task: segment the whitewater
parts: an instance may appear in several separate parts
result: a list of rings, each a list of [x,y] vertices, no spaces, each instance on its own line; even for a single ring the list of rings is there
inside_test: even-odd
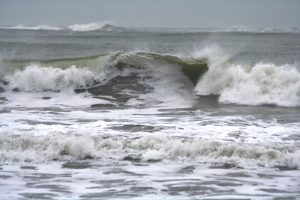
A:
[[[17,26],[0,28],[0,199],[7,199],[296,199],[300,198],[300,35],[296,30],[285,29],[251,30],[242,28],[222,29],[163,29],[131,28],[112,26],[105,22],[64,26]]]

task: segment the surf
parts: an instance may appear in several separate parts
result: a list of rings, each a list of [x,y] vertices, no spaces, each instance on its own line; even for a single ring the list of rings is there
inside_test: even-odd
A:
[[[99,136],[58,134],[52,134],[54,135],[33,137],[30,135],[16,135],[10,136],[4,135],[0,137],[0,164],[23,163],[43,163],[55,160],[63,161],[101,159],[118,161],[122,160],[136,162],[159,162],[163,161],[174,162],[204,163],[213,166],[219,165],[223,166],[242,167],[267,167],[280,168],[294,170],[299,169],[300,165],[298,160],[300,153],[298,144],[278,144],[274,143],[266,144],[261,143],[251,144],[244,143],[241,145],[237,143],[213,141],[208,141],[197,139],[192,139],[175,138],[164,136],[147,136],[131,138],[127,138],[111,137],[107,138]],[[114,152],[118,152],[117,156]]]

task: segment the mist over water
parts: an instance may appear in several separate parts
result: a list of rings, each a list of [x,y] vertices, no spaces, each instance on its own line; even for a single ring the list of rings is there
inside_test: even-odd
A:
[[[104,24],[90,23],[61,27],[38,26],[34,27],[5,27],[0,29],[0,184],[6,182],[5,186],[0,188],[0,197],[4,199],[55,199],[59,198],[88,199],[126,198],[143,199],[188,199],[195,198],[218,199],[249,199],[299,198],[300,139],[300,74],[299,70],[300,52],[300,34],[295,30],[271,30],[265,31],[249,30],[146,29],[119,27]]]

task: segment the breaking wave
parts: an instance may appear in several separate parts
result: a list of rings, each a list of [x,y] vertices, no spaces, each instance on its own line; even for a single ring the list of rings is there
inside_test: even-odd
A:
[[[145,162],[156,162],[164,160],[190,162],[198,162],[212,165],[219,164],[224,165],[229,164],[242,167],[250,165],[257,165],[267,167],[276,167],[292,169],[300,169],[299,157],[300,153],[299,144],[288,145],[272,144],[242,144],[218,142],[214,141],[191,140],[159,136],[147,136],[139,138],[104,138],[97,136],[76,136],[56,134],[55,135],[32,137],[28,135],[22,136],[1,136],[0,144],[0,163],[27,162],[39,163],[54,160],[62,160],[62,161],[78,159],[107,159],[126,160],[136,162],[144,161]]]
[[[300,106],[300,74],[294,66],[287,65],[277,66],[271,63],[258,63],[251,67],[240,65],[232,65],[224,67],[219,66],[218,68],[210,68],[207,74],[201,80],[197,86],[197,93],[201,95],[206,95],[213,94],[220,95],[219,101],[223,103],[231,103],[251,105],[260,105],[264,104],[271,105],[288,106],[292,107],[296,106]]]
[[[296,66],[291,64],[279,65],[271,63],[257,63],[252,65],[232,63],[228,61],[230,57],[223,53],[221,49],[212,47],[208,47],[184,57],[154,53],[141,52],[121,53],[119,52],[80,58],[73,58],[50,60],[16,60],[2,61],[2,68],[0,74],[1,90],[32,91],[58,91],[68,88],[78,89],[83,88],[90,88],[99,85],[104,85],[109,81],[117,77],[128,77],[132,76],[139,77],[140,84],[153,87],[160,97],[171,87],[178,92],[191,94],[187,81],[195,85],[194,92],[198,95],[202,96],[209,95],[218,95],[220,103],[230,104],[229,103],[248,105],[272,105],[292,107],[300,106],[300,74]],[[172,99],[172,93],[167,97]]]
[[[228,62],[230,57],[226,55],[219,48],[208,48],[196,53],[197,56],[207,56],[209,60],[208,64],[209,68],[207,72],[202,76],[195,89],[198,95],[219,95],[219,102],[224,103],[231,103],[249,105],[274,105],[292,107],[300,106],[300,74],[295,65],[288,64],[282,65],[276,65],[272,63],[257,63],[253,65],[241,64],[235,64]]]

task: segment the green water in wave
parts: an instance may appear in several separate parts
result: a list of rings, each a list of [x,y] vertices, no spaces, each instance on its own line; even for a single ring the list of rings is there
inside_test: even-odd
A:
[[[65,69],[71,66],[86,67],[92,69],[98,69],[102,68],[107,65],[114,66],[121,70],[128,67],[132,67],[139,68],[144,67],[143,62],[147,62],[147,59],[158,61],[162,64],[170,64],[180,66],[182,71],[184,75],[188,77],[191,82],[195,85],[201,76],[207,71],[208,67],[207,63],[207,59],[203,58],[199,59],[184,59],[176,56],[153,53],[138,52],[136,53],[127,54],[119,53],[111,53],[85,57],[73,58],[56,59],[48,60],[4,60],[3,65],[8,71],[12,72],[17,69],[21,70],[31,65],[37,65],[43,67],[49,67],[60,68]]]

